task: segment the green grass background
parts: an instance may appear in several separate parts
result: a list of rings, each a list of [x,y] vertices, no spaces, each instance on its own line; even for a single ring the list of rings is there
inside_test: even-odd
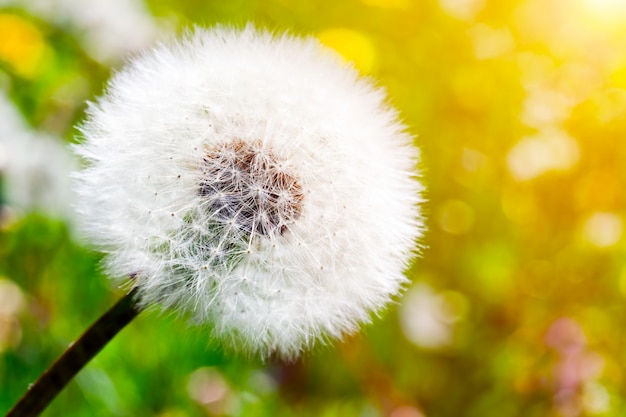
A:
[[[385,88],[422,148],[427,198],[428,231],[422,256],[407,273],[414,284],[427,284],[453,312],[454,319],[444,323],[449,332],[448,342],[434,346],[412,343],[400,325],[402,298],[359,334],[310,353],[294,364],[264,363],[224,355],[210,347],[207,334],[168,314],[144,313],[110,343],[54,401],[44,416],[324,416],[463,417],[626,416],[626,339],[626,273],[623,235],[626,135],[626,12],[607,1],[593,5],[591,1],[475,1],[476,12],[455,16],[453,1],[397,1],[393,2],[309,0],[148,1],[149,12],[175,33],[193,25],[254,22],[265,27],[316,35],[355,61],[358,67]],[[25,389],[81,332],[121,296],[98,270],[100,255],[80,245],[64,222],[41,213],[19,213],[0,228],[0,279],[18,287],[25,306],[17,313],[0,317],[0,413],[6,411]],[[33,129],[56,134],[71,143],[77,132],[73,126],[84,116],[85,101],[99,94],[112,71],[124,64],[122,59],[101,64],[83,49],[80,30],[33,15],[17,5],[0,11],[36,28],[48,51],[35,70],[25,75],[13,57],[0,55],[0,83]],[[513,150],[522,140],[553,128],[570,135],[578,154],[562,165],[555,164],[559,149],[547,154],[550,168],[527,179],[515,174]],[[545,336],[565,319],[584,334],[559,352]],[[218,400],[202,404],[190,392],[213,392],[223,386]],[[545,154],[532,151],[521,172]],[[608,215],[612,223],[590,221],[597,215]],[[348,30],[348,37],[339,36],[334,29]]]

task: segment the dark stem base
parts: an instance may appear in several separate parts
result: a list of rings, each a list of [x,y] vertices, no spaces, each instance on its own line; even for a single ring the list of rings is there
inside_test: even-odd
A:
[[[22,397],[8,413],[6,417],[27,417],[39,415],[78,372],[121,330],[139,314],[140,310],[135,306],[134,299],[136,291],[134,289],[122,298],[90,327],[86,330],[80,338],[69,346],[65,352],[43,373],[36,382],[31,385]]]

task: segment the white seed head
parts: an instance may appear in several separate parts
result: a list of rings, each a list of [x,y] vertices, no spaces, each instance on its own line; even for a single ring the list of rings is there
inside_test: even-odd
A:
[[[143,307],[159,303],[210,325],[213,338],[232,349],[265,357],[273,353],[289,359],[318,342],[354,331],[401,289],[406,280],[403,274],[423,229],[419,208],[422,187],[416,178],[417,151],[395,112],[386,105],[383,93],[314,39],[270,34],[249,26],[241,30],[220,27],[209,30],[197,29],[177,43],[162,45],[133,61],[110,81],[105,95],[89,107],[89,116],[82,126],[84,140],[74,149],[89,163],[76,177],[86,232],[107,253],[106,270],[122,284],[131,273]]]
[[[72,206],[75,201],[70,179],[70,172],[76,169],[77,162],[61,138],[30,129],[6,94],[0,90],[0,180],[4,185],[6,195],[0,195],[0,201],[4,196],[9,207],[18,213],[41,212],[51,217],[66,220],[71,231],[76,216]]]

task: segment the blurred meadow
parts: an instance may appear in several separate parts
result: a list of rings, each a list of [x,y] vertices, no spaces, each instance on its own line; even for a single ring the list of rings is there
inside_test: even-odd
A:
[[[0,413],[5,413],[25,389],[79,334],[121,296],[98,270],[99,255],[82,245],[71,210],[73,198],[67,174],[78,165],[64,148],[78,133],[74,126],[84,116],[85,102],[101,93],[105,80],[133,54],[192,25],[253,22],[264,27],[315,35],[384,87],[421,146],[427,195],[428,230],[420,258],[407,272],[412,282],[403,296],[361,333],[310,353],[294,364],[262,363],[225,355],[208,347],[207,335],[174,317],[153,312],[141,315],[105,348],[54,401],[44,416],[273,416],[453,417],[626,416],[626,198],[626,141],[626,61],[626,3],[622,0],[359,0],[255,0],[209,1],[179,0],[0,0]]]

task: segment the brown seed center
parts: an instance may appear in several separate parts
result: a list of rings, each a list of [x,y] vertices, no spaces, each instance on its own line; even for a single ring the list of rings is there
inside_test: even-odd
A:
[[[258,234],[265,236],[276,234],[284,234],[288,229],[290,224],[299,217],[302,209],[303,193],[302,187],[298,180],[276,156],[258,140],[251,143],[236,139],[207,149],[201,164],[201,178],[197,194],[205,199],[205,203],[212,219],[222,223],[227,227],[242,231],[247,235]]]

